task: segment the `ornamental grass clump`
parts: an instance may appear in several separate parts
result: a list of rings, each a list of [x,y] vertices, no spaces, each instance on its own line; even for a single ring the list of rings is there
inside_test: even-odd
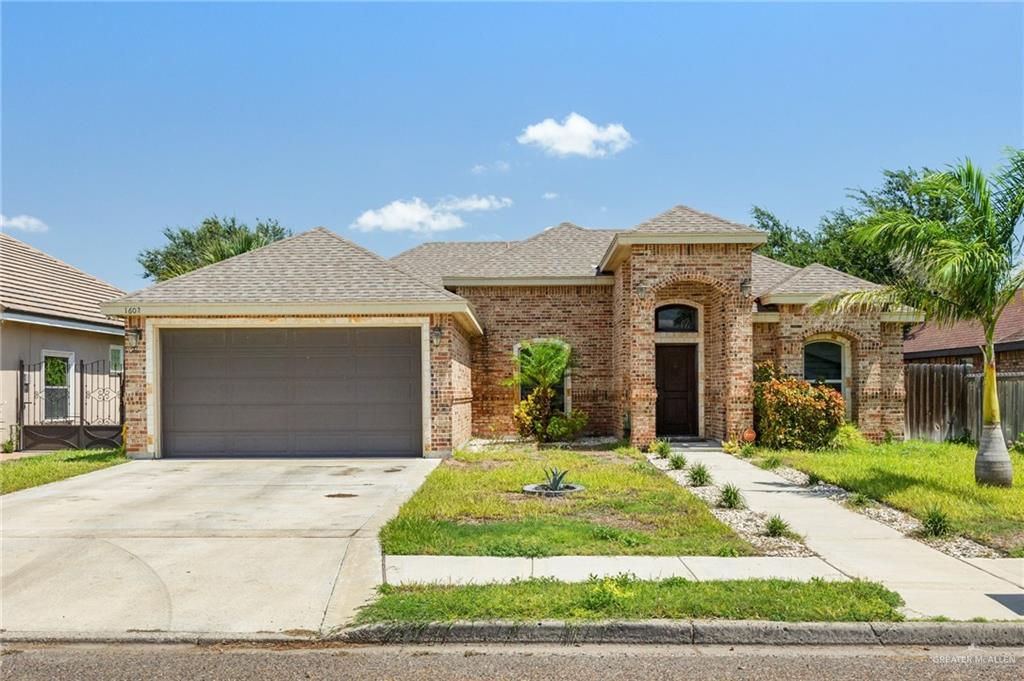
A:
[[[730,509],[740,509],[744,507],[745,503],[742,495],[738,487],[733,484],[727,484],[722,487],[719,502],[720,507]]]
[[[685,456],[681,454],[674,454],[669,457],[669,465],[671,469],[676,470],[681,470],[685,468],[687,463]]]
[[[666,457],[670,454],[671,448],[670,444],[666,440],[656,439],[649,443],[648,452],[662,458]]]
[[[698,464],[692,467],[691,467],[688,473],[688,478],[691,485],[695,487],[701,487],[710,485],[712,481],[712,477],[709,471],[704,464]]]
[[[834,440],[845,418],[845,405],[841,393],[823,384],[812,384],[805,380],[783,375],[771,361],[757,363],[755,370],[754,401],[755,429],[758,434],[758,444],[773,449],[824,449]]]
[[[789,524],[778,515],[773,515],[767,520],[765,528],[765,534],[770,537],[784,537],[792,534]]]

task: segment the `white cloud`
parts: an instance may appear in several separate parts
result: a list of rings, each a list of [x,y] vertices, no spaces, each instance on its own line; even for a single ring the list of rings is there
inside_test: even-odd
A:
[[[506,197],[480,196],[474,194],[466,197],[449,197],[432,205],[428,204],[419,197],[414,197],[410,200],[396,200],[380,208],[365,211],[350,225],[351,229],[366,232],[378,230],[388,232],[406,231],[416,233],[431,233],[445,231],[464,227],[465,223],[459,213],[496,210],[512,205],[512,200]]]
[[[45,232],[49,230],[49,226],[44,222],[36,217],[24,214],[10,217],[0,214],[0,230],[14,230],[26,232]]]
[[[584,116],[572,112],[560,123],[551,118],[529,126],[516,139],[520,144],[537,146],[552,155],[563,157],[573,155],[594,158],[617,154],[632,145],[634,141],[630,133],[620,124],[614,123],[603,126],[596,125]]]
[[[542,194],[541,198],[545,200],[553,200],[558,199],[560,195],[558,193],[549,191]]]
[[[471,173],[475,175],[482,175],[488,172],[508,172],[511,168],[511,164],[506,161],[498,160],[488,164],[477,164],[471,167]]]

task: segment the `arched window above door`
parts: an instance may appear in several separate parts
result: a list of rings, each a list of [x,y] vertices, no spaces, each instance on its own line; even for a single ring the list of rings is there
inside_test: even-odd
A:
[[[655,312],[655,331],[662,333],[693,333],[698,331],[699,315],[697,308],[682,304],[671,304],[658,307]]]

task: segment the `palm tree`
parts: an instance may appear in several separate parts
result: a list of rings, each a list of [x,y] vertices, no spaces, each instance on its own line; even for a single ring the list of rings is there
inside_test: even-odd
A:
[[[880,289],[842,294],[820,302],[817,308],[842,310],[885,309],[908,306],[923,313],[927,322],[944,325],[966,320],[980,323],[986,340],[982,348],[984,367],[982,426],[975,465],[976,483],[1009,487],[1013,481],[1012,466],[1000,424],[994,340],[995,327],[1003,310],[1024,285],[1024,273],[1020,259],[1022,237],[1018,232],[1024,212],[1024,150],[1012,149],[1007,152],[1007,163],[989,178],[967,159],[944,172],[928,174],[913,186],[912,192],[945,204],[949,209],[947,220],[922,218],[905,211],[882,211],[854,232],[855,243],[872,243],[886,251],[905,276],[904,281]]]
[[[545,438],[552,413],[552,400],[555,395],[555,388],[563,381],[566,371],[572,363],[572,355],[570,347],[566,343],[556,340],[546,340],[534,342],[522,342],[518,353],[513,355],[513,359],[515,371],[508,384],[513,386],[530,388],[536,405],[536,431],[540,439]]]

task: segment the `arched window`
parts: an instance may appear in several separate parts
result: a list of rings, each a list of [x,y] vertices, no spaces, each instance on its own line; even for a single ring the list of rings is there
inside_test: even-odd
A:
[[[699,318],[697,308],[688,305],[678,304],[663,305],[656,309],[655,331],[673,333],[684,332],[693,333],[698,331]]]
[[[812,337],[804,344],[804,378],[813,383],[822,383],[834,389],[843,395],[846,406],[847,416],[851,415],[851,407],[849,386],[850,352],[848,343],[832,339],[827,340]]]
[[[552,410],[568,413],[571,409],[571,367],[567,367],[563,376],[562,381],[553,387],[555,394],[552,400]],[[535,386],[523,383],[519,387],[519,399],[524,401]],[[515,343],[514,352],[518,357],[529,352],[529,347],[523,347],[521,343]],[[543,338],[531,339],[530,343],[545,342],[554,342],[568,346],[565,342],[559,339]]]

